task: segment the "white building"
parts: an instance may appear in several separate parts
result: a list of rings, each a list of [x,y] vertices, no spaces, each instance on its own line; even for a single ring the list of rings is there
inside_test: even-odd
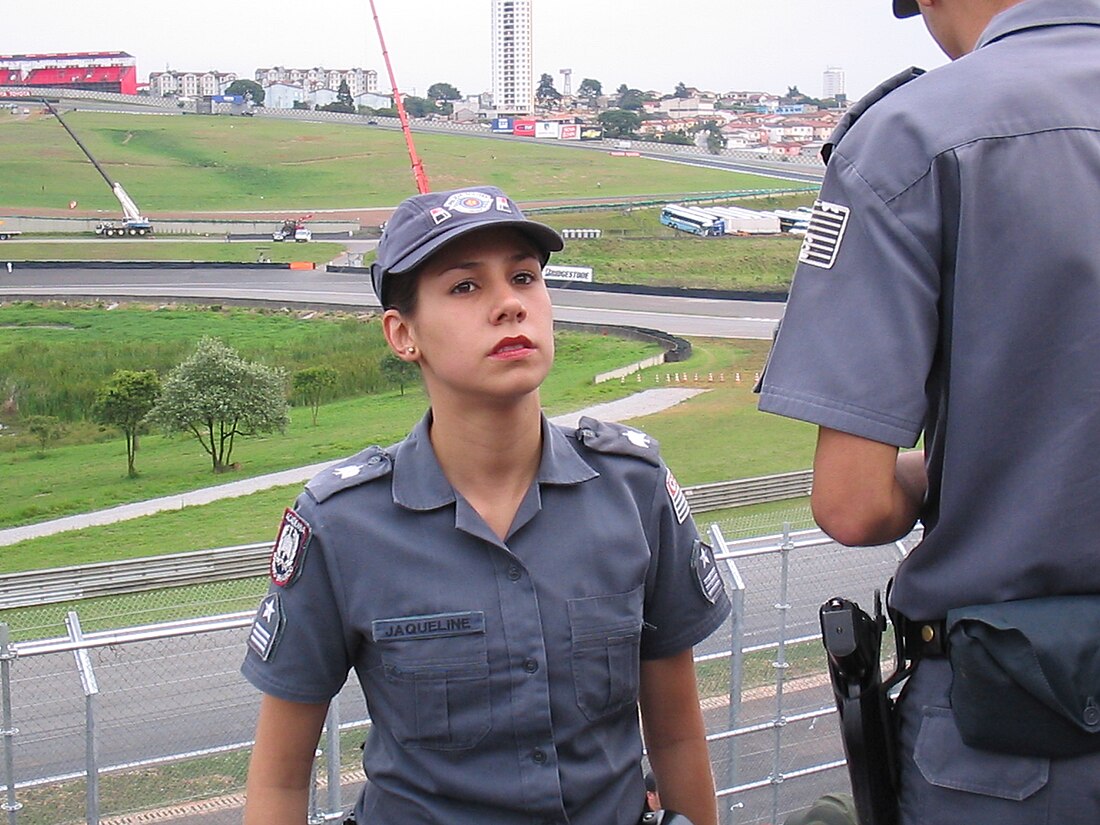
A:
[[[346,81],[352,97],[378,91],[378,76],[376,70],[359,68],[343,69],[326,69],[322,67],[316,67],[305,69],[276,66],[271,68],[261,68],[256,70],[254,74],[255,81],[265,88],[275,84],[284,84],[303,87],[307,92],[329,89],[337,92],[342,81]]]
[[[151,94],[161,96],[173,95],[195,97],[220,95],[238,77],[235,73],[214,71],[200,72],[170,71],[154,72],[149,75],[149,85]]]
[[[534,92],[532,50],[532,0],[492,0],[492,84],[493,104],[496,111],[503,114],[528,114],[534,112]]]
[[[823,92],[822,97],[825,99],[836,98],[841,95],[845,95],[845,74],[843,68],[837,67],[827,67],[823,74]]]

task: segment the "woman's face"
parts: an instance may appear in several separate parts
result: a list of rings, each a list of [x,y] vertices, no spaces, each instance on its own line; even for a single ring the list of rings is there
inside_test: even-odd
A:
[[[536,392],[553,363],[554,348],[551,301],[542,277],[539,250],[522,232],[510,227],[489,227],[471,233],[442,248],[423,265],[418,276],[416,308],[411,317],[389,309],[383,318],[388,341],[399,356],[419,363],[433,405],[441,403],[449,396],[467,402],[507,403]]]

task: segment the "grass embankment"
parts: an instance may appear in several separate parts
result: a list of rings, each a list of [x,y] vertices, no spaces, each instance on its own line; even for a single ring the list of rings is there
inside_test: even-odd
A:
[[[661,440],[663,455],[685,485],[807,468],[813,449],[813,428],[757,412],[751,388],[753,371],[761,365],[767,349],[763,342],[697,341],[692,360],[677,366],[687,383],[711,390],[671,409],[630,422]],[[0,571],[103,561],[268,540],[281,512],[301,489],[298,484],[246,496],[101,527],[72,531],[0,549]],[[121,442],[51,449],[43,460],[29,454],[0,472],[0,500],[10,502],[0,511],[9,521],[26,510],[17,490],[38,489],[39,506],[100,501],[107,495],[121,502],[148,497],[146,489],[174,486],[177,490],[232,478],[211,476],[207,459],[187,439],[144,438],[138,466],[144,475],[135,482],[127,480]],[[392,392],[323,406],[317,428],[310,427],[304,410],[298,410],[288,435],[245,441],[239,446],[247,475],[263,464],[265,471],[303,465],[351,453],[372,442],[387,443],[402,437],[427,404],[419,389],[402,396]],[[640,378],[593,387],[584,383],[592,371],[589,359],[598,352],[585,338],[568,336],[553,375],[544,386],[544,399],[551,415],[642,389],[665,386],[666,367],[647,369]],[[29,473],[40,473],[43,480],[34,486]],[[730,379],[739,370],[744,378],[739,385]],[[19,478],[8,481],[9,469],[19,471]],[[616,347],[610,346],[602,357],[613,358]]]
[[[415,191],[402,135],[394,130],[257,118],[133,115],[75,111],[64,117],[95,157],[147,213],[189,210],[296,210],[393,205]],[[505,141],[459,135],[418,133],[415,141],[435,191],[482,183],[498,185],[519,201],[575,198],[580,194],[603,196],[674,195],[692,192],[790,188],[791,182],[733,172],[608,155],[544,142]],[[115,198],[66,132],[51,116],[34,115],[24,119],[0,117],[0,206],[66,209],[74,199],[79,210],[119,211]]]
[[[380,376],[378,364],[385,350],[375,317],[314,316],[239,310],[216,312],[196,310],[68,310],[28,309],[30,325],[0,327],[0,387],[14,394],[24,416],[37,395],[35,411],[70,420],[70,436],[41,454],[27,434],[0,436],[0,526],[10,526],[170,494],[348,455],[371,443],[389,443],[403,436],[427,405],[417,384],[403,393]],[[338,401],[325,406],[314,428],[307,408],[294,408],[287,433],[238,440],[232,459],[242,464],[240,472],[213,476],[210,459],[191,436],[143,435],[137,461],[140,479],[126,479],[122,436],[82,421],[97,389],[115,369],[156,369],[162,373],[183,358],[202,335],[217,335],[251,359],[292,370],[323,362],[339,370]],[[592,375],[653,355],[659,347],[609,336],[561,334],[556,366],[544,385],[543,396],[548,409],[560,412],[628,394],[633,388],[613,382],[592,387]],[[17,317],[19,308],[0,307],[0,320]],[[17,432],[18,423],[13,416],[8,421]]]

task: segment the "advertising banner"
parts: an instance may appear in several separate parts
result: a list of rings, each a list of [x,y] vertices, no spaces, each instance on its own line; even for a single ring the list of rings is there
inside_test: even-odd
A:
[[[546,122],[539,121],[535,125],[535,137],[542,139],[558,139],[560,130],[560,124],[554,121]]]
[[[599,126],[584,125],[580,127],[580,140],[599,140],[603,138],[603,129]]]
[[[492,120],[491,131],[496,133],[512,134],[514,126],[512,118],[504,117],[499,117]]]
[[[550,280],[556,280],[580,282],[593,282],[593,267],[564,266],[548,265],[543,268],[543,278]]]
[[[513,126],[513,133],[515,136],[534,137],[536,132],[536,124],[534,120],[523,120],[515,119]]]
[[[580,139],[580,126],[576,124],[563,124],[560,128],[560,139],[565,140],[576,140]]]

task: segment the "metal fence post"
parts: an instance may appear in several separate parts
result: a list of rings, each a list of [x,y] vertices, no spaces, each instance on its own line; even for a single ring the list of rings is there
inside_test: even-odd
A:
[[[728,730],[735,731],[739,725],[743,677],[743,642],[745,611],[745,583],[734,560],[730,559],[726,563],[730,574],[729,593],[732,607],[730,618],[729,704],[728,709]],[[739,749],[736,736],[726,738],[728,767],[727,773],[728,787],[737,787]],[[728,553],[728,547],[719,525],[715,523],[710,526],[710,534],[718,556]],[[723,802],[721,811],[723,824],[732,825],[736,822],[735,807],[727,802]]]
[[[773,666],[776,672],[776,713],[774,731],[773,769],[771,778],[772,794],[772,819],[777,822],[779,809],[779,786],[784,780],[781,762],[781,753],[783,730],[787,723],[784,713],[784,696],[783,689],[789,664],[786,660],[787,617],[790,609],[789,598],[789,568],[790,552],[795,548],[791,536],[791,526],[789,522],[784,522],[782,540],[779,548],[780,566],[780,585],[779,602],[774,605],[779,614],[777,655]]]
[[[81,647],[73,651],[85,698],[86,748],[86,815],[87,825],[98,825],[99,820],[98,752],[94,708],[95,697],[99,691],[91,660],[87,648]],[[76,645],[84,641],[79,617],[76,611],[69,611],[66,616],[66,624],[70,638]]]
[[[336,695],[330,702],[326,720],[326,740],[328,755],[326,762],[327,770],[328,794],[328,815],[325,819],[342,818],[343,811],[340,776],[341,766],[339,695]]]
[[[307,817],[307,821],[308,825],[321,825],[326,820],[324,816],[318,809],[317,792],[317,761],[322,754],[322,752],[318,747],[315,751],[311,769]]]
[[[0,691],[2,691],[2,729],[0,733],[4,740],[4,765],[6,788],[6,798],[1,807],[7,812],[9,825],[16,825],[18,818],[17,812],[22,808],[22,804],[17,801],[15,789],[14,750],[14,737],[19,731],[13,725],[10,665],[16,654],[10,646],[9,629],[7,623],[0,623]]]

